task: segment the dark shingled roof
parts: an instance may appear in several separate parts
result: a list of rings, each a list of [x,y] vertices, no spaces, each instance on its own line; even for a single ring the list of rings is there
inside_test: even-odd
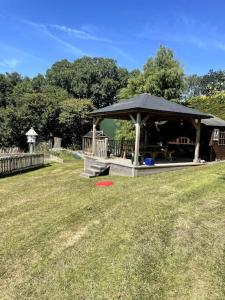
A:
[[[191,108],[166,100],[162,98],[158,97],[145,93],[134,97],[128,100],[117,103],[94,111],[89,114],[94,117],[100,116],[109,117],[120,118],[122,119],[124,115],[133,112],[143,112],[157,115],[157,116],[161,115],[172,116],[192,117],[198,119],[204,119],[211,118],[211,116],[207,114],[203,113]]]
[[[218,127],[225,127],[225,121],[215,116],[211,115],[212,118],[210,119],[206,119],[201,121],[201,123],[207,126]]]

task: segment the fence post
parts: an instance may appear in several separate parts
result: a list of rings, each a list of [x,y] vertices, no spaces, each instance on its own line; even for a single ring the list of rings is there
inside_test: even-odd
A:
[[[121,157],[123,154],[123,147],[124,141],[124,137],[122,137],[121,141],[120,152],[119,156]]]

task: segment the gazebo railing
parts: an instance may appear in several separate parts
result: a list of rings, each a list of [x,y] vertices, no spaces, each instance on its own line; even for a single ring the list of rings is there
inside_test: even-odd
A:
[[[134,151],[134,141],[132,140],[126,140],[122,139],[120,140],[108,139],[104,137],[105,138],[97,138],[96,137],[95,156],[102,157],[106,157],[107,155],[107,151],[108,151],[113,155],[119,157],[123,156],[125,152],[126,153],[130,153]],[[90,137],[84,136],[82,140],[82,149],[84,153],[88,155],[92,154],[92,137]]]
[[[92,152],[92,137],[90,137],[84,136],[82,139],[82,151],[86,154],[91,154]]]

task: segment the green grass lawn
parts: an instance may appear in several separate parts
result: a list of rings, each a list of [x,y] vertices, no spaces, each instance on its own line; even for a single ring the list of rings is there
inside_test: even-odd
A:
[[[65,164],[57,164],[27,173],[7,178],[0,179],[0,299],[143,299],[225,299],[225,163],[138,178],[116,177],[112,176],[108,177],[114,181],[114,185],[106,188],[95,187],[95,182],[103,178],[87,179],[79,177],[82,170],[82,160]]]

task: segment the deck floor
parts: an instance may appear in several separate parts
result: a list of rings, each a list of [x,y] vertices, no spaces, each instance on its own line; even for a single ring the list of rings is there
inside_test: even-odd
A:
[[[155,164],[152,166],[141,165],[135,167],[144,167],[148,168],[157,167],[165,167],[171,166],[169,167],[188,166],[192,166],[201,165],[204,163],[195,163],[191,160],[185,159],[179,159],[181,160],[172,161],[160,160],[156,160]],[[107,158],[109,159],[100,158],[95,158],[100,162],[105,163],[116,164],[125,166],[130,167],[134,167],[130,159],[127,159],[116,157],[112,158]]]
[[[84,173],[90,168],[97,162],[109,166],[109,173],[114,175],[131,176],[142,176],[150,174],[170,171],[197,166],[203,165],[206,163],[195,163],[192,161],[182,160],[178,161],[172,161],[172,162],[164,160],[157,160],[155,164],[151,166],[144,165],[134,166],[130,159],[126,159],[117,157],[111,158],[106,159],[97,157],[89,156],[85,156],[84,159],[85,160],[84,167]]]

